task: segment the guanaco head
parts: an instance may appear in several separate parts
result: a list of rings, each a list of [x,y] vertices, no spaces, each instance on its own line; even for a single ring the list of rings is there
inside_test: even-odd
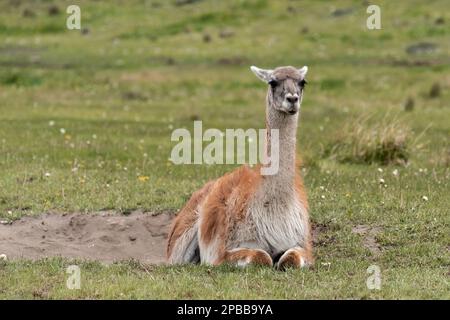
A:
[[[306,82],[305,77],[308,70],[307,66],[302,67],[300,70],[290,66],[281,67],[271,70],[261,69],[251,65],[251,69],[259,79],[269,84],[269,88],[267,97],[269,106],[271,106],[277,110],[293,116],[299,111],[304,89]]]

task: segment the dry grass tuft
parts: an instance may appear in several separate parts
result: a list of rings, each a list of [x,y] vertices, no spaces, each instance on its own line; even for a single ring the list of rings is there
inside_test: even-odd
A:
[[[429,93],[429,97],[432,98],[436,98],[440,96],[441,94],[441,87],[439,83],[434,83],[430,89]]]
[[[435,166],[442,166],[448,168],[450,168],[450,145],[448,146],[443,148],[436,156],[431,159],[431,163]]]
[[[373,124],[368,116],[356,119],[353,123],[346,125],[342,131],[338,132],[337,137],[325,150],[325,156],[336,160],[340,162],[363,163],[369,164],[373,163],[377,163],[385,165],[390,164],[406,164],[410,153],[411,137],[412,132],[409,128],[397,120],[386,118]]]

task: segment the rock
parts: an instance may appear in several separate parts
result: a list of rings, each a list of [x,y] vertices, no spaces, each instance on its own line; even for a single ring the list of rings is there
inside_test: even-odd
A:
[[[288,6],[286,10],[288,11],[286,12],[292,13],[296,13],[297,9],[292,6]]]
[[[332,12],[331,15],[331,16],[335,17],[339,17],[347,15],[352,13],[353,11],[353,9],[351,8],[340,8],[342,9],[337,9]]]
[[[221,31],[220,30],[219,37],[222,38],[228,38],[234,36],[234,31],[230,29],[225,29]]]
[[[139,92],[135,91],[127,91],[122,93],[122,98],[126,100],[142,100],[142,101],[147,99],[146,97]]]
[[[435,52],[438,46],[436,44],[428,42],[420,42],[415,44],[414,44],[407,47],[406,50],[407,53],[412,55],[419,54],[423,54]]]
[[[180,6],[192,4],[198,2],[202,0],[176,0],[175,3],[176,6]]]
[[[6,254],[0,254],[0,261],[7,261],[7,257]]]

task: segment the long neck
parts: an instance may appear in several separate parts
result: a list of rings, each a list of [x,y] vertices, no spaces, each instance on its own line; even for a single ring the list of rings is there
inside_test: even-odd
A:
[[[271,129],[276,129],[279,133],[279,168],[277,173],[273,175],[269,175],[265,176],[266,181],[290,185],[294,183],[294,179],[296,172],[296,137],[298,118],[298,113],[294,115],[289,115],[275,110],[272,104],[272,100],[269,92],[267,99],[266,114],[266,127],[268,134],[266,145],[266,154],[271,156],[272,146],[272,140],[270,135]]]

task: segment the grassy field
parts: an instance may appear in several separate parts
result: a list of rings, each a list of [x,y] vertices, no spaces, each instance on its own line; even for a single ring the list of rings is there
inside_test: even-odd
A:
[[[40,1],[10,0],[0,2],[0,220],[14,220],[28,214],[114,210],[119,214],[138,209],[150,212],[177,211],[197,188],[235,166],[175,165],[168,161],[174,142],[169,141],[173,128],[193,128],[193,120],[203,120],[203,128],[263,128],[265,86],[248,70],[251,64],[267,69],[280,65],[309,66],[308,84],[303,101],[298,138],[298,152],[304,160],[303,173],[310,201],[312,222],[320,232],[315,245],[316,265],[311,269],[282,272],[261,268],[238,269],[227,267],[186,266],[182,267],[146,266],[133,261],[107,265],[96,262],[49,259],[38,261],[0,261],[0,298],[281,298],[285,299],[314,298],[427,298],[450,299],[450,41],[450,8],[447,0],[413,1],[380,1],[382,30],[367,30],[365,1],[196,1],[184,5],[184,1],[80,1],[82,31],[66,29],[66,8],[72,1]],[[393,123],[404,136],[401,148],[408,160],[385,162],[383,157],[359,158],[355,146],[364,150],[366,144],[358,132],[380,132]],[[81,290],[66,289],[66,266],[77,263],[83,272]],[[382,276],[381,290],[367,290],[367,267],[378,265]],[[362,227],[375,233],[354,232]]]

